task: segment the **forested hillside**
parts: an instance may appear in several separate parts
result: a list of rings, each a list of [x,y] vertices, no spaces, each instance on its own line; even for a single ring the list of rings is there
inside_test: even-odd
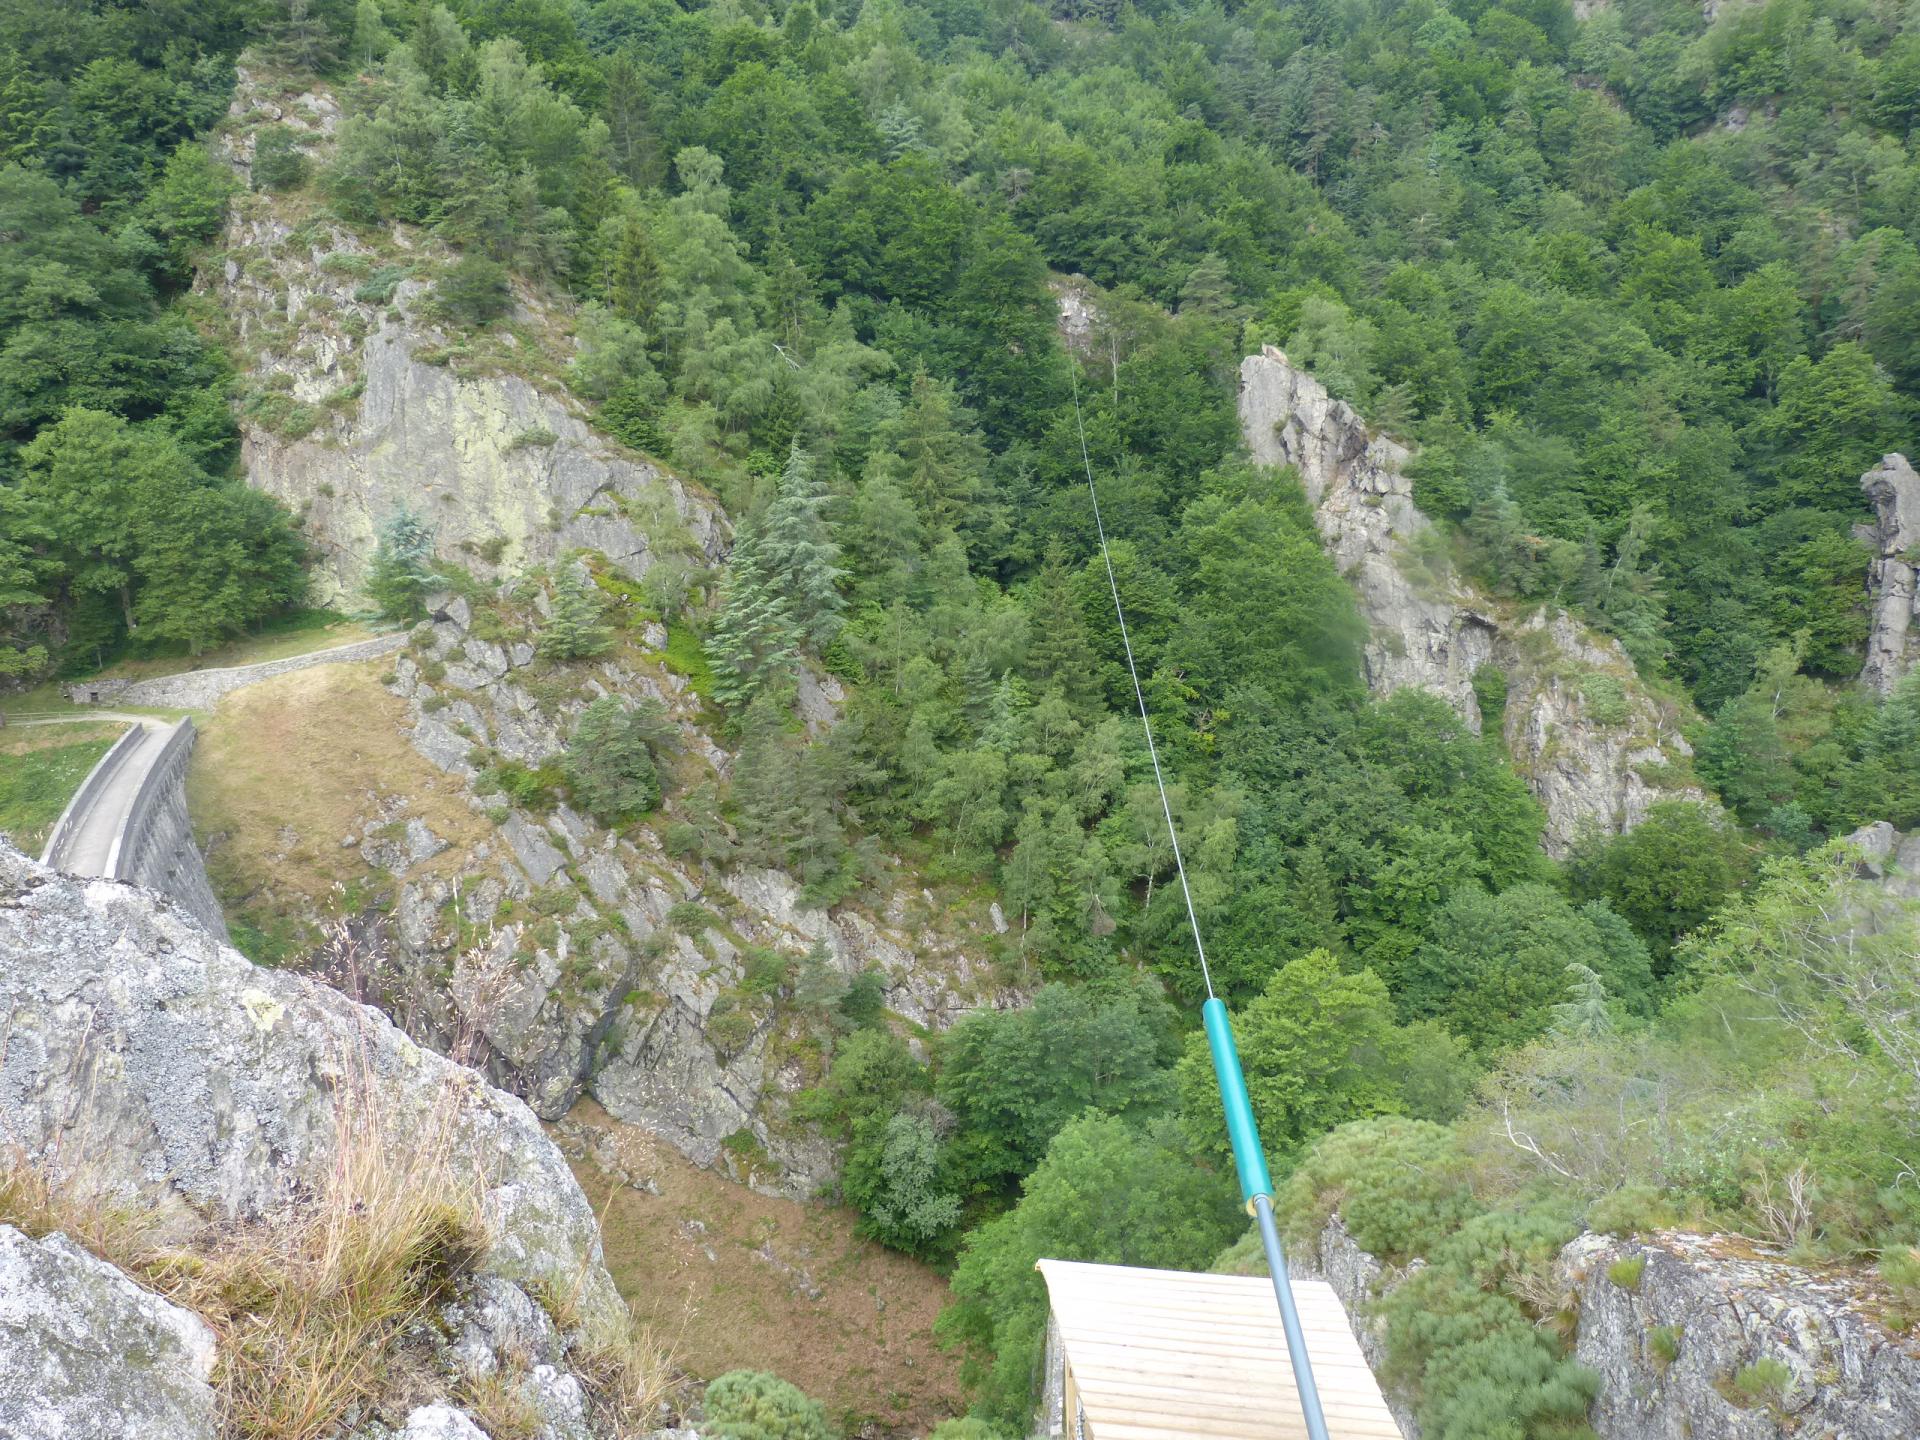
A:
[[[1239,1229],[1203,1047],[1188,1031],[1199,983],[1086,500],[1081,418],[1217,984],[1235,1007],[1257,1108],[1304,1234],[1333,1195],[1383,1196],[1382,1253],[1443,1256],[1396,1321],[1398,1380],[1423,1393],[1432,1435],[1577,1436],[1594,1382],[1567,1361],[1525,1268],[1580,1227],[1708,1220],[1881,1271],[1910,1314],[1917,1295],[1911,979],[1892,958],[1912,935],[1823,843],[1872,820],[1920,826],[1920,671],[1880,698],[1854,685],[1868,624],[1862,471],[1920,441],[1920,16],[1866,0],[1615,0],[1578,19],[1566,1],[1201,4],[584,0],[230,0],[224,4],[0,3],[0,667],[30,679],[224,638],[306,602],[298,520],[245,484],[234,420],[303,437],[358,391],[312,405],[253,375],[192,276],[249,258],[207,250],[239,185],[206,136],[226,112],[242,50],[252,85],[293,97],[321,79],[345,112],[324,145],[293,123],[255,128],[243,183],[385,247],[354,271],[356,300],[381,307],[411,283],[454,340],[433,362],[560,383],[603,433],[719,497],[734,525],[723,565],[689,549],[632,583],[598,557],[523,582],[544,604],[540,661],[561,671],[657,620],[731,757],[727,783],[661,794],[662,738],[642,721],[576,736],[581,760],[501,780],[631,827],[649,817],[677,859],[786,868],[821,907],[874,893],[893,867],[998,901],[1008,930],[983,941],[1031,1007],[970,1017],[922,1051],[865,988],[818,1000],[822,1076],[800,1108],[846,1147],[839,1192],[884,1242],[953,1270],[949,1337],[969,1349],[984,1419],[1019,1425],[1043,1323],[1037,1254],[1204,1268]],[[1728,812],[1673,800],[1625,836],[1590,835],[1563,866],[1541,853],[1542,812],[1501,751],[1431,694],[1367,695],[1353,592],[1323,550],[1297,476],[1248,464],[1233,405],[1240,356],[1269,342],[1415,451],[1415,499],[1442,525],[1433,555],[1516,608],[1568,609],[1620,640],[1644,683],[1697,705],[1696,770]],[[453,564],[423,502],[385,517],[366,605],[410,622],[436,587],[500,595],[482,550]],[[836,724],[797,711],[800,674],[844,682]],[[1598,1120],[1679,1093],[1653,1136]],[[1607,1154],[1575,1162],[1552,1136],[1605,1134]],[[1064,276],[1089,316],[1062,341]],[[1882,944],[1849,946],[1868,912]]]

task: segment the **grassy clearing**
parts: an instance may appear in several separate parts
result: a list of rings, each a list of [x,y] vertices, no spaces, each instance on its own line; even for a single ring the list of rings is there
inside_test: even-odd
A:
[[[570,1118],[611,1130],[625,1170],[653,1178],[662,1192],[657,1196],[618,1183],[590,1159],[570,1163],[601,1219],[608,1267],[641,1321],[655,1334],[669,1338],[682,1366],[705,1379],[736,1368],[768,1370],[798,1383],[853,1434],[872,1424],[878,1433],[924,1435],[941,1419],[965,1412],[957,1358],[934,1342],[931,1324],[948,1297],[946,1284],[932,1269],[859,1237],[853,1212],[757,1195],[719,1174],[698,1168],[662,1142],[614,1121],[592,1101],[581,1101]]]
[[[370,871],[356,848],[342,846],[343,837],[358,835],[368,820],[405,800],[405,815],[420,817],[453,847],[427,866],[452,871],[460,866],[465,848],[490,832],[485,820],[468,809],[458,783],[421,758],[405,736],[406,705],[380,687],[377,676],[385,662],[310,667],[228,694],[202,726],[188,775],[189,807],[216,887],[244,950],[261,962],[282,962],[310,938],[303,926],[340,908],[342,896],[366,884]]]
[[[20,850],[37,857],[58,817],[87,774],[126,728],[121,724],[105,723],[97,725],[54,725],[29,727],[0,733],[0,821],[0,832],[7,832]]]

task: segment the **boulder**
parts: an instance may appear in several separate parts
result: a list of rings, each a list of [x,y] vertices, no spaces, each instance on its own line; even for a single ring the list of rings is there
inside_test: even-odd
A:
[[[216,1357],[215,1336],[195,1315],[143,1289],[121,1271],[56,1234],[35,1242],[12,1226],[0,1225],[0,1435],[10,1440],[215,1440],[219,1433],[211,1379]]]

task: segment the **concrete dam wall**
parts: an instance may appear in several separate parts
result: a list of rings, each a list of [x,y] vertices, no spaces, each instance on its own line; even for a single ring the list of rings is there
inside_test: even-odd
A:
[[[221,939],[228,937],[223,917],[191,833],[185,796],[185,772],[196,734],[191,720],[172,724],[145,723],[132,726],[88,775],[55,826],[42,857],[45,863],[75,875],[116,879],[157,890],[182,905]]]

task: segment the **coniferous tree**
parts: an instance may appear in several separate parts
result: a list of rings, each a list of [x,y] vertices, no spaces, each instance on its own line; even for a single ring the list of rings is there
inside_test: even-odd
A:
[[[723,602],[706,639],[706,649],[715,677],[714,696],[730,708],[743,709],[767,686],[788,681],[798,660],[803,628],[794,616],[760,548],[758,535],[749,527],[736,540],[727,574]]]
[[[425,523],[404,507],[389,518],[380,529],[375,553],[364,588],[382,614],[391,619],[411,621],[423,614],[425,595],[435,586],[438,578],[433,568],[433,538]]]
[[[802,637],[817,651],[830,644],[840,628],[844,601],[837,586],[846,573],[838,564],[840,552],[822,512],[829,500],[815,476],[813,463],[795,439],[782,472],[776,497],[758,526],[757,551],[770,583],[777,588]]]
[[[612,644],[613,632],[605,622],[605,606],[598,587],[582,564],[576,562],[565,565],[555,585],[550,613],[540,633],[538,647],[542,655],[561,660],[584,659],[604,653]]]
[[[614,696],[604,696],[586,707],[581,714],[568,745],[564,766],[573,793],[595,817],[609,824],[649,811],[660,801],[661,787],[653,750],[671,726],[661,709],[651,702],[630,708]]]

